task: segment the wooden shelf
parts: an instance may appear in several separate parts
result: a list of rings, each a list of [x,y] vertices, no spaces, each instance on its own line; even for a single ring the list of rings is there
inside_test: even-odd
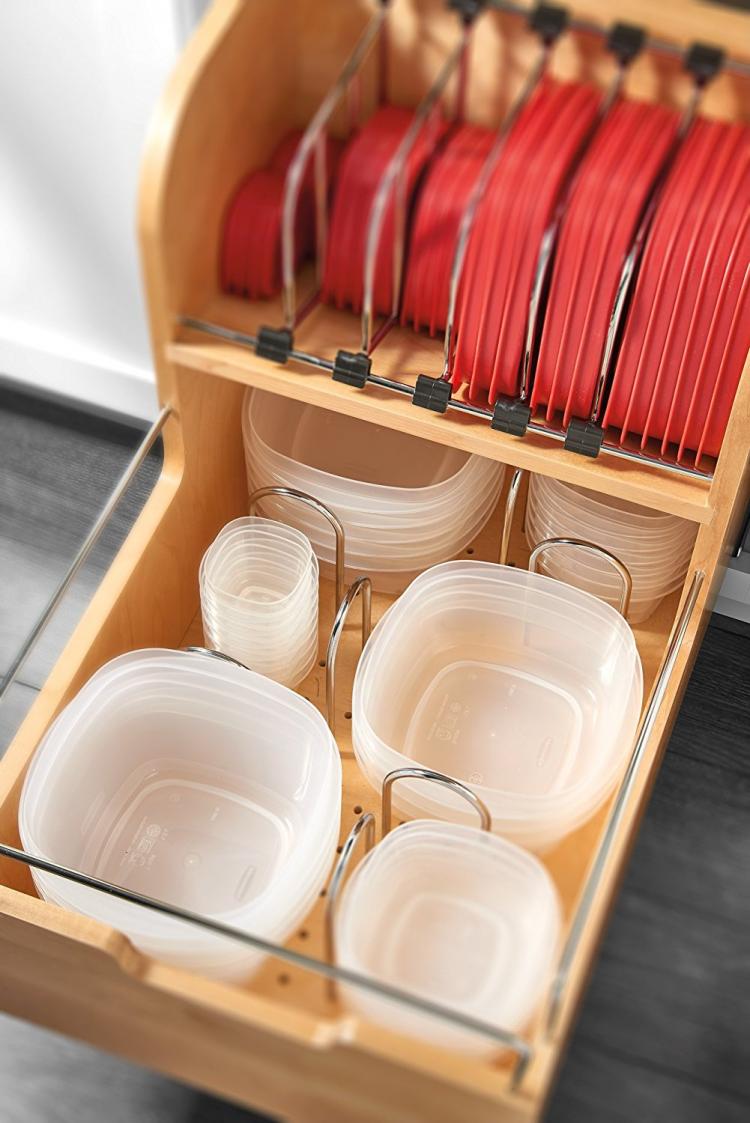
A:
[[[534,433],[519,439],[496,432],[480,419],[454,412],[444,416],[415,408],[407,398],[369,385],[363,392],[333,381],[328,372],[297,364],[282,366],[259,358],[249,348],[211,338],[198,331],[182,329],[178,340],[166,345],[166,360],[180,366],[294,398],[304,397],[307,402],[522,468],[701,523],[709,523],[713,513],[710,482],[603,454],[595,461],[567,452],[562,445]],[[374,352],[373,370],[381,376],[413,385],[418,373],[439,374],[443,344],[407,329],[393,328]],[[295,332],[295,345],[300,349],[332,360],[338,347],[354,351],[359,347],[359,319],[353,315],[318,305]],[[231,297],[218,297],[195,315],[222,326],[252,334],[263,324],[277,325],[282,322],[278,302],[252,303]]]

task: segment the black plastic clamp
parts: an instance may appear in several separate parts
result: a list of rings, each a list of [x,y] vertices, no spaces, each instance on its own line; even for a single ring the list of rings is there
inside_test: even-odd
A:
[[[573,418],[569,424],[564,443],[565,449],[591,458],[597,458],[601,450],[604,437],[603,428],[594,422]]]
[[[722,49],[703,43],[694,43],[688,48],[684,62],[685,69],[692,74],[698,84],[703,86],[713,79],[722,67],[725,55]]]
[[[447,5],[449,9],[457,12],[466,26],[472,23],[487,5],[488,0],[447,0]]]
[[[624,22],[616,22],[612,27],[609,33],[607,43],[608,48],[622,66],[627,66],[642,50],[646,41],[646,33],[642,27]]]
[[[372,361],[369,355],[363,352],[354,353],[343,350],[339,350],[334,361],[332,376],[333,380],[342,383],[361,389],[365,387],[371,371]]]
[[[491,429],[508,434],[521,437],[525,435],[531,418],[531,409],[527,402],[502,396],[495,401],[491,425]]]
[[[444,379],[421,374],[417,378],[412,399],[414,405],[442,414],[446,412],[451,397],[452,389],[451,383]]]
[[[287,328],[275,329],[265,326],[259,329],[256,344],[256,354],[260,357],[282,364],[287,362],[293,347],[293,341],[292,332]]]
[[[556,5],[540,3],[529,15],[529,27],[538,34],[547,46],[551,46],[565,30],[568,24],[569,14],[567,9]]]

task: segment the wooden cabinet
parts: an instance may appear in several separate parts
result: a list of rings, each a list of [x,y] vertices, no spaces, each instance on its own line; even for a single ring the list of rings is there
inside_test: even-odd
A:
[[[332,381],[328,370],[269,363],[237,343],[211,339],[180,324],[180,316],[198,316],[248,334],[281,320],[278,304],[254,305],[218,294],[217,247],[225,200],[244,171],[263,162],[283,132],[308,120],[372,10],[365,0],[288,0],[216,0],[174,74],[153,122],[144,164],[140,208],[140,232],[160,398],[171,411],[164,427],[165,463],[157,486],[0,766],[0,842],[18,846],[17,806],[25,769],[43,733],[57,713],[103,662],[128,649],[201,643],[197,573],[201,556],[222,525],[248,509],[239,412],[245,387],[255,386],[634,501],[692,520],[699,529],[686,583],[636,633],[649,691],[658,680],[638,761],[612,819],[613,801],[544,858],[562,896],[570,955],[552,1026],[549,1003],[525,1034],[529,1059],[521,1075],[509,1052],[490,1063],[452,1055],[361,1022],[330,997],[323,976],[272,957],[245,987],[213,982],[146,959],[119,933],[37,899],[26,866],[0,859],[0,1007],[294,1123],[454,1123],[459,1119],[513,1123],[540,1117],[702,633],[728,546],[748,499],[747,461],[750,444],[750,376],[746,367],[721,455],[711,479],[668,473],[656,466],[607,456],[588,461],[537,435],[509,438],[471,416],[431,414],[375,386],[358,391]],[[581,0],[572,6],[582,18],[642,22],[654,36],[682,44],[698,38],[750,54],[750,18],[693,3]],[[455,35],[456,19],[439,0],[394,0],[391,72],[395,99],[410,105],[423,93]],[[489,11],[476,31],[469,115],[491,123],[529,63],[531,43],[519,16]],[[347,716],[360,640],[353,619],[344,634],[337,670],[337,736],[345,766],[343,839],[362,808],[380,815],[379,803],[360,775],[351,752]],[[395,328],[377,350],[378,373],[411,384],[418,373],[439,371],[440,345]],[[358,324],[352,316],[320,307],[301,324],[295,345],[331,359],[338,348],[357,349]],[[646,53],[629,78],[634,93],[680,101],[686,86],[673,59]],[[597,76],[608,64],[586,33],[570,33],[558,49],[560,72]],[[748,106],[749,79],[727,72],[706,93],[705,112],[734,119]],[[288,947],[316,959],[324,956],[323,898]],[[474,557],[497,560],[506,494],[474,546]],[[523,566],[529,557],[520,526],[521,498],[510,538],[510,561]],[[319,666],[299,690],[323,707],[325,670]],[[322,589],[321,656],[332,621],[333,589]],[[374,597],[374,618],[382,614],[389,598]],[[669,650],[676,620],[682,631]],[[668,657],[671,674],[657,679]]]

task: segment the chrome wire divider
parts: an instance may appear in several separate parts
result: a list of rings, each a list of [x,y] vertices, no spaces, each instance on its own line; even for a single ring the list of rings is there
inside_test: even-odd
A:
[[[406,1005],[419,1012],[451,1022],[494,1042],[500,1047],[512,1050],[518,1058],[511,1080],[514,1089],[523,1076],[534,1053],[528,1043],[514,1034],[445,1006],[419,997],[346,968],[333,966],[324,961],[267,940],[203,915],[139,893],[80,871],[28,853],[17,847],[0,842],[0,857],[52,875],[175,920],[184,922],[246,946],[296,967],[308,970],[326,979],[360,988],[376,996]]]
[[[400,306],[405,250],[406,224],[406,168],[409,157],[423,129],[430,126],[432,116],[452,76],[465,58],[470,38],[470,25],[463,23],[460,41],[445,61],[435,81],[418,106],[414,118],[383,175],[370,211],[367,231],[364,270],[364,291],[361,324],[360,351],[368,356],[373,348],[374,292],[376,266],[386,208],[392,196],[394,204],[393,289],[391,312],[384,328],[377,335],[378,342],[387,329],[397,318]]]
[[[643,50],[677,59],[684,57],[684,48],[675,42],[651,36],[646,31],[644,39]],[[570,15],[568,26],[571,30],[603,39],[607,38],[609,31],[596,21]],[[488,0],[488,6],[500,12],[527,19],[533,8],[511,0]],[[723,66],[728,72],[743,78],[750,78],[750,63],[729,56]]]
[[[480,202],[485,193],[491,177],[503,151],[512,128],[547,68],[552,45],[550,41],[543,41],[541,49],[529,75],[512,104],[499,129],[462,216],[450,274],[448,309],[443,344],[443,360],[440,379],[447,382],[450,378],[456,305],[469,240]]]
[[[58,607],[65,594],[96,544],[121,500],[155,443],[172,413],[172,407],[166,404],[148,430],[74,558],[68,569],[30,631],[0,684],[0,704],[7,693],[50,619]]]
[[[281,249],[282,267],[282,300],[284,327],[291,335],[298,321],[296,296],[295,257],[295,222],[301,186],[310,157],[314,153],[314,171],[316,226],[316,258],[317,280],[319,288],[325,261],[327,234],[326,129],[332,115],[342,98],[349,90],[376,42],[384,46],[389,0],[380,0],[378,8],[368,23],[332,87],[328,91],[305,131],[286,175],[282,215]],[[382,99],[385,79],[382,57],[379,68],[380,95]]]
[[[704,571],[696,569],[669,639],[663,662],[658,674],[640,724],[633,750],[624,776],[620,784],[606,823],[600,844],[590,869],[563,948],[551,989],[546,1028],[548,1038],[554,1033],[557,1023],[567,982],[609,858],[610,853],[632,791],[638,777],[646,747],[671,678],[677,658],[694,611],[705,577]]]
[[[504,426],[500,430],[520,433],[521,425],[530,427],[531,414],[528,405],[534,378],[534,361],[538,353],[538,346],[544,318],[543,297],[548,287],[549,276],[562,222],[565,215],[577,172],[596,133],[616,104],[624,86],[628,68],[642,48],[642,37],[633,29],[617,23],[607,34],[608,47],[616,59],[616,69],[613,79],[604,95],[598,112],[582,143],[565,179],[551,222],[544,232],[540,243],[527,315],[517,403],[522,411],[518,418],[519,429],[506,430]]]
[[[334,967],[336,962],[335,912],[341,887],[360,835],[364,835],[364,854],[370,853],[375,844],[375,817],[370,811],[360,816],[354,824],[343,846],[332,876],[327,894],[324,921],[325,925],[326,959]],[[329,978],[328,985],[329,998],[334,1001],[338,992],[335,978]]]
[[[252,670],[248,666],[231,656],[216,649],[209,648],[199,645],[188,645],[183,649],[186,653],[199,655],[219,660],[233,665],[243,670]]]
[[[516,468],[513,473],[506,499],[500,548],[498,562],[503,565],[507,564],[515,509],[521,484],[526,473],[523,469]]]
[[[712,73],[690,65],[690,52],[685,58],[685,67],[692,73],[693,83],[688,101],[683,111],[674,140],[670,146],[656,175],[641,213],[631,247],[623,263],[611,312],[588,421],[571,419],[574,435],[577,429],[599,440],[603,440],[603,431],[600,425],[600,420],[605,410],[616,365],[616,352],[646,243],[666,182],[677,156],[698,112],[702,96],[707,86],[718,71],[718,66]]]
[[[255,514],[258,502],[267,497],[273,496],[295,500],[315,510],[326,519],[334,531],[336,546],[335,583],[336,610],[338,610],[344,599],[345,585],[344,577],[345,563],[345,534],[343,526],[337,516],[322,502],[309,494],[296,489],[282,486],[270,486],[256,489],[249,497],[249,512],[251,516]]]
[[[704,472],[690,466],[674,463],[617,445],[610,444],[605,441],[601,447],[600,452],[615,459],[641,465],[645,464],[665,473],[709,483],[713,480],[713,472]],[[222,326],[198,317],[180,314],[176,321],[182,326],[237,345],[248,348],[257,354],[258,336]],[[415,386],[369,372],[362,382],[361,388],[368,384],[413,400]],[[493,413],[488,409],[457,398],[450,398],[447,403],[447,409],[487,422],[493,422]],[[288,355],[289,360],[333,374],[336,362],[292,348]],[[566,440],[566,433],[531,420],[527,427],[527,432],[564,445]]]
[[[352,583],[338,607],[329,638],[326,656],[326,705],[328,724],[331,731],[335,736],[336,717],[335,710],[335,666],[340,641],[349,611],[357,596],[361,596],[362,619],[361,624],[361,640],[363,649],[369,637],[372,626],[372,583],[370,577],[362,575]]]
[[[431,769],[415,766],[394,769],[384,777],[381,796],[382,808],[381,839],[385,838],[392,829],[392,792],[395,782],[404,779],[423,779],[441,786],[460,796],[473,807],[479,818],[481,830],[490,832],[491,828],[491,815],[484,801],[470,788],[457,779]]]
[[[618,610],[625,619],[629,610],[632,592],[632,577],[628,568],[611,552],[600,546],[585,540],[569,537],[556,537],[543,540],[535,547],[530,556],[528,566],[530,572],[539,573],[539,560],[552,548],[569,547],[580,549],[604,560],[609,563],[616,572],[622,583],[622,589]]]

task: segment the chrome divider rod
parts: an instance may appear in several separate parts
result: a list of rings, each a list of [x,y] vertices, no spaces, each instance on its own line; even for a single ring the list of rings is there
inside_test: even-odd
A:
[[[335,734],[335,666],[340,640],[349,611],[357,595],[361,595],[362,607],[362,648],[366,643],[371,632],[372,620],[371,604],[372,584],[368,576],[360,576],[353,582],[338,607],[329,638],[326,656],[326,705],[328,724],[331,732]]]
[[[93,549],[126,491],[151,450],[172,412],[172,406],[166,405],[147,432],[78,551],[64,576],[27,636],[0,685],[0,703],[4,698],[50,619],[56,610],[68,589]]]
[[[335,967],[336,955],[335,932],[335,913],[339,893],[359,837],[364,831],[364,850],[365,856],[375,845],[375,819],[372,813],[366,812],[359,817],[353,826],[343,846],[332,876],[328,890],[325,911],[325,924],[326,958],[331,965]],[[328,981],[329,996],[332,1001],[336,996],[336,980],[331,977]]]
[[[22,864],[170,918],[190,924],[326,978],[352,986],[454,1024],[480,1035],[515,1053],[518,1059],[511,1079],[513,1087],[521,1080],[533,1053],[528,1043],[515,1034],[442,1005],[405,992],[357,972],[330,964],[205,916],[119,886],[71,868],[28,853],[19,848],[0,842],[0,857]]]
[[[590,870],[563,949],[551,990],[547,1027],[548,1036],[553,1033],[558,1020],[565,988],[605,870],[609,855],[631,793],[637,779],[647,744],[657,719],[659,710],[669,685],[676,661],[702,587],[705,575],[702,571],[696,570],[670,637],[663,662],[641,721],[631,758],[607,820],[602,839]]]
[[[530,572],[539,572],[538,563],[541,557],[551,549],[559,547],[570,547],[577,548],[601,558],[610,564],[619,577],[622,583],[622,590],[620,598],[619,612],[625,618],[629,609],[632,592],[632,577],[630,572],[623,562],[612,553],[604,548],[588,541],[569,537],[556,537],[546,539],[540,542],[532,552],[529,559],[528,568]]]
[[[322,101],[305,132],[286,175],[282,215],[281,257],[282,261],[282,297],[284,325],[290,331],[294,329],[296,318],[295,238],[295,222],[300,190],[310,157],[314,152],[314,170],[318,279],[324,266],[327,237],[327,202],[325,129],[336,107],[360,69],[384,27],[388,10],[387,4],[381,4],[370,20],[335,82]]]
[[[645,464],[655,469],[675,475],[710,483],[713,478],[713,473],[649,456],[645,454],[605,442],[601,449],[601,454],[641,465]],[[195,317],[181,316],[177,319],[181,325],[254,350],[258,339],[250,334],[226,328]],[[487,422],[492,421],[492,411],[457,398],[451,398],[448,403],[448,410],[465,414]],[[414,386],[374,374],[370,374],[367,383],[410,398],[414,395]],[[333,361],[298,350],[292,350],[289,358],[301,364],[329,371],[334,369]],[[565,443],[566,433],[533,421],[528,424],[528,432],[558,443]]]
[[[634,239],[623,263],[608,326],[590,412],[590,421],[597,423],[604,408],[609,380],[614,373],[616,359],[615,352],[638,272],[638,268],[665,184],[682,144],[696,116],[704,86],[696,80],[693,85],[688,103],[683,112],[675,137],[666,153],[652,185],[637,227]]]
[[[364,272],[364,293],[361,320],[360,350],[367,355],[371,350],[374,313],[374,290],[376,266],[386,207],[393,193],[395,214],[394,229],[393,296],[390,316],[395,319],[399,311],[403,270],[406,217],[406,165],[412,149],[465,53],[469,40],[469,29],[463,26],[460,40],[443,65],[435,81],[417,108],[413,120],[390,162],[381,180],[371,209],[368,223]]]
[[[404,767],[390,772],[384,778],[382,786],[382,825],[381,838],[385,838],[392,828],[392,788],[397,781],[410,778],[423,779],[440,785],[460,796],[474,808],[479,818],[481,831],[491,831],[491,815],[485,803],[471,788],[454,778],[442,773],[422,767]]]
[[[516,468],[513,473],[506,500],[500,549],[498,561],[503,565],[507,564],[514,514],[521,483],[525,474],[523,469]]]
[[[345,544],[345,532],[339,519],[327,506],[314,497],[304,492],[291,488],[279,486],[270,486],[257,489],[249,496],[249,513],[252,517],[255,513],[257,503],[264,498],[271,496],[296,500],[321,514],[328,522],[334,531],[336,546],[335,592],[337,612],[344,598]]]
[[[184,648],[185,653],[195,654],[223,661],[244,670],[250,670],[251,668],[233,657],[226,654],[216,649],[209,648],[199,645],[190,645]]]
[[[511,129],[546,69],[550,50],[549,46],[544,45],[530,73],[502,123],[463,212],[451,269],[449,292],[449,303],[444,337],[442,379],[447,379],[449,375],[457,298],[469,241],[480,202],[486,192],[489,181],[502,153]]]

